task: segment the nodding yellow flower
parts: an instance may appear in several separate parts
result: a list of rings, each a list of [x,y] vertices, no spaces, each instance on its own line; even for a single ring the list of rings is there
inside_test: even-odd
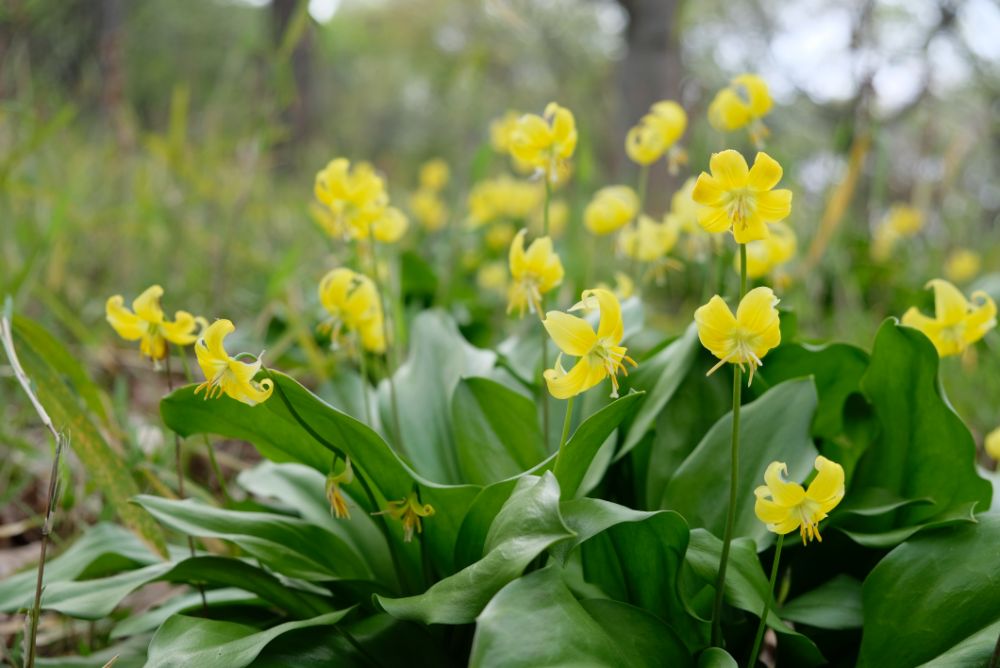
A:
[[[782,169],[778,162],[765,153],[757,153],[753,167],[748,169],[747,163],[740,153],[730,149],[712,155],[710,162],[711,176],[703,171],[698,177],[692,195],[694,201],[704,206],[699,215],[699,222],[703,228],[712,233],[722,233],[731,229],[738,244],[768,237],[767,223],[777,222],[787,217],[791,212],[792,192],[786,189],[773,190],[782,177]]]
[[[1000,460],[1000,427],[998,427],[987,434],[984,440],[984,449],[989,456],[995,460]]]
[[[140,340],[140,352],[155,362],[166,358],[168,342],[178,345],[192,345],[197,339],[196,329],[203,329],[207,324],[204,318],[196,317],[185,311],[176,311],[173,321],[167,320],[159,302],[164,292],[161,286],[153,285],[140,294],[133,302],[131,311],[124,306],[124,298],[120,295],[115,295],[106,300],[106,319],[119,336],[128,341]]]
[[[779,313],[775,307],[779,301],[770,288],[758,287],[748,292],[740,302],[735,316],[720,296],[716,295],[695,311],[695,319],[701,344],[720,360],[707,374],[712,373],[726,363],[738,364],[742,370],[746,364],[750,367],[748,386],[752,381],[756,368],[763,365],[762,358],[780,343]]]
[[[772,109],[773,103],[766,83],[760,76],[752,74],[743,74],[734,78],[729,86],[719,91],[708,107],[708,120],[713,127],[721,131],[733,131],[749,126],[751,140],[757,145],[770,133],[761,120]]]
[[[914,236],[923,228],[924,218],[922,211],[910,205],[897,203],[889,209],[874,231],[871,252],[872,259],[878,262],[885,262],[891,258],[898,244],[902,239]]]
[[[383,209],[380,215],[370,222],[369,232],[359,232],[355,237],[362,240],[367,239],[370,235],[374,236],[375,240],[382,243],[395,243],[404,235],[409,225],[407,217],[397,208],[389,206]]]
[[[345,468],[340,473],[336,474],[332,472],[327,476],[326,485],[326,495],[331,507],[331,511],[335,518],[340,519],[350,519],[350,513],[345,499],[341,490],[341,485],[347,485],[352,483],[354,479],[353,469],[349,458],[345,458]]]
[[[507,269],[505,265],[502,261],[495,261],[482,264],[477,271],[477,284],[482,290],[499,294],[505,294],[507,286]]]
[[[678,191],[672,195],[670,209],[664,220],[677,227],[683,236],[681,251],[685,258],[694,261],[704,261],[710,256],[714,248],[722,242],[721,237],[708,233],[699,223],[699,216],[702,206],[693,200],[692,195],[696,180],[693,176],[687,180]]]
[[[315,201],[311,201],[309,205],[309,213],[315,223],[329,236],[333,238],[343,238],[349,235],[347,231],[339,217],[335,216],[327,206],[322,205]]]
[[[467,201],[469,212],[469,226],[476,228],[498,219],[523,220],[540,208],[544,195],[543,189],[537,184],[515,179],[506,175],[480,182],[471,189]]]
[[[486,245],[493,251],[501,251],[505,248],[509,248],[512,240],[517,230],[512,223],[506,222],[497,222],[490,226],[486,232],[485,237]]]
[[[512,282],[510,287],[507,314],[517,308],[522,318],[527,307],[534,313],[541,313],[541,297],[561,283],[565,273],[560,258],[554,251],[550,237],[539,237],[532,242],[526,251],[524,247],[524,240],[527,230],[523,228],[514,238],[509,251],[509,265]]]
[[[959,248],[951,252],[946,260],[944,272],[947,278],[954,283],[964,283],[972,279],[979,273],[981,266],[981,256],[976,252],[966,248]]]
[[[619,248],[627,256],[644,263],[650,263],[661,259],[674,248],[679,237],[679,227],[675,222],[671,221],[658,222],[646,215],[640,215],[638,222],[635,226],[630,226],[622,230],[618,239]]]
[[[749,242],[746,246],[747,254],[747,274],[748,278],[754,279],[766,276],[779,267],[794,258],[797,250],[797,240],[793,229],[782,221],[771,226],[770,234],[766,239]],[[735,271],[740,272],[740,257],[737,253],[734,262]]]
[[[363,348],[375,353],[383,353],[385,348],[382,304],[374,282],[366,276],[346,268],[338,268],[330,271],[320,281],[318,291],[319,299],[323,307],[330,315],[329,319],[321,325],[322,329],[330,332],[332,344],[341,343],[341,331],[345,328],[349,331],[357,334]]]
[[[448,216],[448,208],[437,192],[425,189],[419,189],[410,196],[410,209],[414,217],[423,228],[429,232],[434,232],[439,230],[446,224]]]
[[[639,123],[627,132],[625,144],[626,152],[633,161],[641,165],[648,165],[658,160],[670,151],[671,172],[675,171],[676,167],[686,161],[686,156],[674,146],[687,128],[687,115],[681,106],[673,101],[666,100],[653,104],[649,114],[642,117]]]
[[[619,370],[627,376],[626,361],[636,367],[636,362],[626,355],[627,348],[620,345],[624,332],[619,300],[609,290],[598,288],[584,291],[580,302],[573,306],[569,311],[600,309],[600,317],[597,331],[584,319],[560,311],[549,311],[542,323],[560,351],[553,369],[547,369],[543,373],[549,392],[558,399],[567,399],[582,393],[598,384],[606,378],[610,378],[612,385],[611,397],[617,397],[619,386],[617,375]],[[563,354],[578,357],[577,363],[567,372],[562,368],[561,359]]]
[[[912,307],[905,312],[902,318],[902,324],[920,330],[931,340],[941,357],[960,354],[973,344],[981,339],[996,326],[997,307],[993,299],[983,291],[977,291],[971,294],[971,302],[952,284],[942,279],[932,279],[924,287],[933,289],[935,297],[935,316],[931,318],[919,312],[917,308]]]
[[[567,109],[553,102],[546,107],[543,117],[528,113],[522,116],[510,138],[510,151],[513,157],[543,172],[550,183],[555,184],[565,175],[562,169],[574,153],[578,137],[573,114]]]
[[[224,339],[236,329],[229,319],[220,319],[212,322],[195,343],[195,351],[198,363],[206,379],[195,390],[195,394],[205,390],[205,399],[214,398],[225,394],[236,400],[253,406],[268,399],[273,391],[273,383],[271,379],[264,379],[258,382],[253,379],[262,367],[262,355],[257,356],[253,362],[248,363],[234,357],[229,356],[224,347]]]
[[[759,520],[767,525],[767,530],[783,535],[799,529],[804,546],[808,540],[822,541],[818,526],[839,503],[845,494],[845,477],[843,469],[840,465],[822,456],[818,456],[815,461],[816,476],[806,489],[796,483],[787,481],[783,478],[788,473],[786,463],[775,461],[768,466],[764,475],[765,485],[757,487],[754,492],[756,498],[755,513]]]
[[[436,512],[430,504],[421,504],[416,492],[412,491],[405,499],[388,501],[388,508],[373,514],[383,514],[388,515],[394,519],[402,522],[404,535],[404,542],[411,542],[415,533],[422,533],[422,527],[421,518],[432,517]]]
[[[614,273],[615,283],[613,291],[616,298],[620,301],[624,301],[635,294],[635,285],[633,279],[623,272],[618,271]],[[608,290],[612,289],[607,284],[602,282],[597,287],[603,289]]]
[[[512,138],[518,126],[519,121],[522,115],[519,111],[508,110],[503,116],[493,120],[490,124],[489,131],[491,144],[494,150],[499,153],[506,154],[510,153]]]
[[[352,167],[347,159],[339,158],[333,160],[323,169],[317,173],[314,188],[316,198],[329,209],[336,222],[331,228],[341,231],[351,238],[364,239],[370,235],[370,227],[383,217],[388,201],[383,180],[369,163],[358,163]]]
[[[450,178],[450,169],[447,163],[443,159],[435,158],[424,163],[421,167],[419,173],[419,181],[420,189],[435,192],[439,192],[446,186]]]
[[[614,232],[628,224],[637,215],[639,207],[639,198],[632,188],[622,185],[603,187],[596,192],[584,210],[584,224],[593,233],[597,235],[605,235]]]

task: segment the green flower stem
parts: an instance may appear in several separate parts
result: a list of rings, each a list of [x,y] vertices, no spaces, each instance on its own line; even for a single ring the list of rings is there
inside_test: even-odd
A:
[[[386,377],[389,385],[390,395],[390,403],[397,446],[400,450],[405,452],[405,448],[399,413],[397,395],[393,373],[397,369],[396,350],[396,337],[392,336],[389,322],[390,308],[392,304],[391,296],[384,291],[378,269],[377,249],[378,245],[374,235],[374,226],[369,224],[369,239],[371,246],[371,264],[372,278],[374,282],[382,304],[383,314],[383,335],[385,339],[386,353]]]
[[[363,398],[363,402],[366,420],[371,428],[375,429],[374,421],[370,404],[370,399],[368,389],[368,380],[367,367],[364,350],[359,335],[355,332],[355,343],[358,356],[358,363],[361,380],[361,387]]]
[[[549,236],[550,217],[549,208],[551,197],[552,187],[547,174],[544,178],[545,186],[545,195],[543,213],[543,227],[542,236]]]
[[[539,400],[542,407],[543,429],[543,444],[547,452],[549,448],[549,440],[550,418],[549,399],[544,378],[544,372],[548,368],[547,349],[547,343],[548,335],[543,323],[545,295],[541,295],[541,299],[538,308],[538,315],[541,327],[540,337],[541,349],[541,368],[539,382]],[[552,189],[547,174],[544,179],[545,183],[545,196],[543,208],[543,236],[547,236],[549,232],[549,213]]]
[[[574,401],[575,397],[570,397],[567,402],[564,421],[557,458],[557,464],[559,457],[562,453],[568,439],[569,433],[571,427],[572,413]]]
[[[650,166],[647,164],[641,166],[639,171],[637,193],[639,202],[638,213],[640,215],[644,214],[648,186]]]
[[[770,576],[769,587],[769,595],[765,600],[765,604],[756,635],[753,647],[750,654],[747,664],[748,668],[753,668],[756,662],[766,628],[766,621],[770,611],[770,605],[774,595],[776,581],[784,538],[784,534],[779,534]]]
[[[740,260],[740,301],[747,294],[747,253],[746,244],[739,244]]]
[[[202,434],[202,438],[207,450],[211,467],[218,483],[222,494],[227,503],[231,503],[232,499],[229,493],[227,483],[219,465],[216,456],[213,445],[207,435]],[[182,350],[180,356],[186,380],[190,385],[194,383],[191,367],[186,353]]]

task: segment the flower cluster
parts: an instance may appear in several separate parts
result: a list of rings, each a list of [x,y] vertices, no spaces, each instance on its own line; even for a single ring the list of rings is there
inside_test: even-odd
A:
[[[330,334],[332,344],[337,345],[342,344],[345,331],[355,336],[363,349],[375,353],[384,353],[386,345],[382,303],[378,292],[371,278],[347,268],[336,268],[327,273],[320,281],[318,291],[320,303],[330,316],[320,327]]]
[[[389,199],[383,179],[370,164],[363,162],[352,165],[346,158],[335,158],[316,174],[314,189],[315,197],[327,210],[319,216],[314,216],[323,228],[331,237],[357,240],[365,240],[373,237],[378,242],[393,243],[399,240],[407,230],[408,220],[400,210],[389,205]]]
[[[427,162],[421,167],[419,175],[419,187],[410,197],[410,209],[414,217],[423,228],[430,232],[434,232],[440,229],[446,224],[449,213],[447,206],[442,198],[442,191],[447,186],[450,176],[450,170],[446,162],[440,159],[435,159]]]

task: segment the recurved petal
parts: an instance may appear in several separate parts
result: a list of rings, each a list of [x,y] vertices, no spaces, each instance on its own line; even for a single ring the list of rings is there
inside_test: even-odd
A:
[[[730,227],[732,222],[725,208],[714,208],[705,206],[701,208],[697,214],[699,224],[705,231],[718,234],[726,232]]]
[[[805,497],[805,491],[800,484],[784,480],[784,476],[787,472],[787,465],[782,462],[775,461],[768,466],[764,475],[765,483],[771,494],[773,500],[776,504],[790,508],[796,506],[802,502]]]
[[[179,345],[190,345],[196,341],[197,337],[196,331],[198,327],[197,320],[192,314],[184,311],[176,311],[174,321],[169,321],[165,320],[160,324],[160,329],[165,339],[170,342]]]
[[[160,304],[160,300],[163,294],[163,288],[158,285],[154,285],[148,288],[135,299],[132,304],[135,314],[147,322],[155,324],[162,322],[164,318],[164,314]]]
[[[757,75],[751,74],[745,74],[735,77],[732,83],[742,86],[746,91],[749,104],[749,110],[753,117],[760,118],[771,110],[773,103],[767,85],[763,78]]]
[[[320,301],[324,308],[335,316],[345,307],[350,289],[354,279],[354,272],[346,268],[336,268],[326,274],[319,283],[318,294]]]
[[[712,175],[724,190],[733,190],[747,187],[749,171],[746,161],[740,153],[731,149],[712,154],[710,160],[710,168]]]
[[[603,375],[603,367],[591,364],[588,357],[581,357],[569,372],[560,373],[561,369],[546,369],[543,374],[550,394],[557,399],[568,399],[585,391],[599,382],[603,376],[599,375],[596,382],[591,382],[595,372]]]
[[[942,324],[946,326],[957,324],[964,319],[969,310],[969,304],[959,289],[949,282],[942,279],[933,279],[927,283],[926,287],[933,288],[935,297],[935,311],[936,319]]]
[[[784,219],[790,214],[792,202],[792,191],[785,189],[780,189],[757,193],[756,202],[756,210],[758,215],[767,222],[776,222]]]
[[[966,318],[966,326],[964,332],[966,344],[971,344],[983,338],[983,336],[997,325],[997,308],[993,299],[983,291],[976,291],[971,295],[972,301],[971,308],[973,309]]]
[[[715,207],[722,206],[726,194],[726,190],[718,179],[704,172],[698,176],[691,194],[691,198],[697,203],[709,207]]]
[[[612,343],[616,345],[620,342],[623,336],[623,323],[620,303],[612,292],[601,288],[585,291],[582,297],[585,302],[591,295],[597,299],[600,309],[600,319],[597,334],[598,338],[608,339]]]
[[[525,254],[526,266],[527,271],[539,276],[544,273],[545,269],[551,258],[554,254],[552,241],[550,237],[545,236],[537,238],[530,244]]]
[[[148,328],[148,324],[131,311],[124,307],[124,298],[120,295],[116,295],[109,298],[106,302],[106,319],[119,336],[126,340],[132,341],[141,338]]]
[[[758,152],[753,165],[749,172],[749,180],[748,184],[751,189],[758,191],[768,191],[775,187],[782,178],[783,170],[779,163],[766,153],[762,152]]]
[[[581,318],[559,311],[549,311],[543,321],[543,325],[560,350],[571,356],[582,357],[588,354],[596,345],[598,336],[587,322]]]
[[[768,486],[758,486],[754,492],[756,497],[754,510],[756,515],[759,520],[767,524],[776,524],[784,521],[790,516],[790,510],[774,502],[770,497],[770,492]]]
[[[753,334],[760,334],[769,328],[778,325],[779,315],[775,306],[780,302],[769,287],[759,287],[751,290],[743,297],[737,309],[736,320],[741,327]]]
[[[815,461],[815,467],[818,473],[807,489],[806,496],[821,505],[823,513],[827,513],[838,504],[844,495],[845,476],[843,468],[838,464],[822,456],[818,456]]]
[[[234,331],[235,327],[231,321],[227,319],[217,319],[205,330],[198,342],[196,349],[201,349],[208,354],[209,358],[217,360],[224,360],[228,361],[230,358],[224,347],[224,338]]]
[[[509,266],[511,275],[513,279],[518,280],[524,276],[527,268],[527,262],[524,247],[524,239],[528,229],[521,229],[515,236],[511,244],[509,255]]]
[[[723,360],[730,352],[730,347],[732,336],[737,325],[736,319],[729,308],[719,295],[714,295],[708,303],[696,309],[694,317],[698,330],[699,338],[703,346],[719,358]]]

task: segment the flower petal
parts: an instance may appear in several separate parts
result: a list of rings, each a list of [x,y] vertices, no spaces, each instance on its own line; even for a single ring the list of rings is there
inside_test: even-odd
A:
[[[526,228],[519,231],[515,236],[511,244],[509,255],[509,266],[512,277],[516,280],[520,279],[525,274],[527,267],[527,262],[524,249],[524,239],[528,230]]]
[[[702,172],[698,177],[692,190],[691,197],[696,203],[710,207],[722,206],[726,191],[720,181],[706,173]]]
[[[935,314],[938,321],[945,326],[957,324],[964,319],[969,310],[969,304],[962,293],[951,283],[942,279],[933,279],[927,283],[926,287],[933,288],[935,296]]]
[[[783,474],[787,474],[787,465],[782,462],[775,461],[768,466],[764,475],[765,482],[771,494],[773,501],[779,505],[791,508],[801,503],[805,497],[805,491],[800,484],[784,480]]]
[[[121,295],[116,295],[109,298],[106,302],[106,319],[119,336],[126,340],[132,341],[140,339],[147,330],[148,324],[131,311],[123,306],[124,300]]]
[[[761,218],[767,222],[776,222],[784,219],[790,214],[792,202],[792,191],[785,189],[780,189],[757,193],[756,200],[756,212]]]
[[[699,225],[706,231],[712,233],[724,233],[731,227],[731,220],[725,208],[716,208],[704,207],[699,210],[697,215]]]
[[[760,118],[769,112],[773,104],[767,84],[762,77],[752,74],[743,74],[733,79],[733,83],[743,87],[746,91],[749,109],[751,115],[756,118]]]
[[[599,288],[586,291],[582,296],[584,300],[591,296],[596,297],[600,307],[600,319],[597,334],[598,338],[606,339],[615,345],[619,344],[623,336],[623,323],[620,304],[614,294],[608,290]]]
[[[758,486],[754,492],[756,497],[754,510],[756,515],[759,520],[767,524],[776,524],[785,521],[790,515],[790,509],[775,503],[770,497],[770,492],[768,486]]]
[[[557,399],[570,399],[593,386],[588,384],[593,373],[595,365],[590,364],[589,358],[585,356],[580,358],[569,372],[561,373],[556,369],[547,369],[543,373],[550,394]],[[597,366],[597,371],[602,371],[602,367]]]
[[[845,490],[845,476],[843,468],[838,464],[822,456],[818,456],[815,461],[815,467],[818,473],[807,489],[806,496],[821,505],[823,513],[827,513],[843,498]]]
[[[966,344],[972,344],[983,338],[997,323],[997,308],[993,299],[983,291],[977,291],[972,294],[972,311],[967,315],[965,323],[964,336]]]
[[[729,308],[719,295],[714,295],[708,303],[696,309],[694,317],[698,330],[699,338],[703,346],[720,359],[726,358],[731,352],[732,337],[737,324],[736,319]]]
[[[163,294],[163,288],[158,285],[153,285],[146,290],[135,299],[132,304],[135,314],[148,323],[158,324],[162,322],[164,318],[164,314],[160,304],[160,300]]]
[[[748,182],[749,170],[745,159],[740,153],[731,149],[713,154],[710,159],[710,167],[712,175],[723,189],[730,190],[745,188]]]
[[[197,337],[196,331],[197,325],[197,319],[191,314],[184,311],[177,311],[173,322],[165,320],[161,323],[160,328],[164,338],[172,343],[179,345],[190,345],[196,341]]]
[[[587,321],[560,311],[549,311],[543,321],[543,325],[560,350],[572,356],[582,357],[588,354],[596,345],[598,336]]]
[[[749,172],[749,177],[748,185],[752,190],[761,191],[769,191],[775,187],[782,178],[783,170],[779,163],[766,153],[762,152],[758,152],[753,165]]]

